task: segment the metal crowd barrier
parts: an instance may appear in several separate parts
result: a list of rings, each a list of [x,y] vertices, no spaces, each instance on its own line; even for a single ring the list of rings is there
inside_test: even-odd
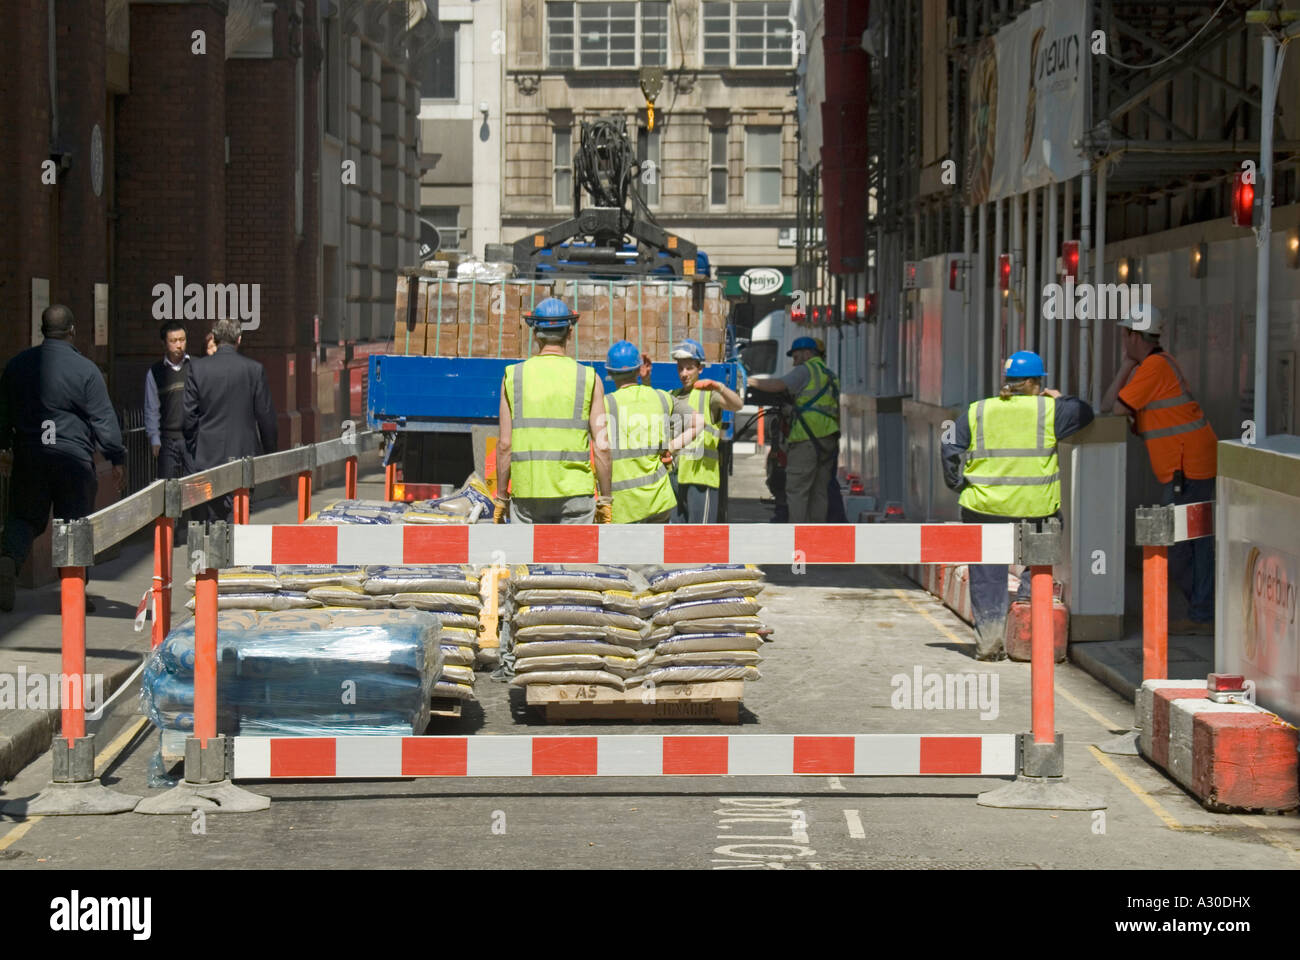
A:
[[[154,531],[154,575],[142,604],[153,598],[152,646],[160,644],[170,630],[174,522],[186,511],[226,495],[233,495],[235,523],[248,523],[250,492],[254,485],[296,475],[298,479],[298,514],[300,522],[310,514],[312,469],[344,460],[346,495],[355,498],[359,456],[388,442],[381,432],[365,431],[341,438],[256,457],[243,458],[178,479],[160,480],[83,519],[53,523],[52,559],[60,574],[62,622],[62,673],[67,678],[85,678],[85,598],[86,568],[94,564],[96,555],[152,524]],[[94,776],[95,754],[93,735],[86,735],[83,699],[79,691],[76,696],[62,695],[61,731],[52,744],[54,774],[50,788],[17,812],[27,815],[109,813],[132,810],[139,799],[105,789]],[[196,610],[196,621],[207,623],[207,609]],[[215,613],[210,625],[215,632]]]

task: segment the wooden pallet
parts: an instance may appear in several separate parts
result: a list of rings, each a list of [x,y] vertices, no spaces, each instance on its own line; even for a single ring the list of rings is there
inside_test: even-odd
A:
[[[432,697],[430,715],[434,717],[444,717],[459,718],[462,713],[463,700],[453,697]]]
[[[658,720],[684,722],[709,721],[732,724],[739,723],[739,708],[743,699],[744,681],[720,681],[694,684],[661,684],[654,689],[652,697],[640,688],[624,692],[600,685],[554,684],[534,684],[527,687],[526,704],[541,709],[548,724],[583,719],[610,720]]]

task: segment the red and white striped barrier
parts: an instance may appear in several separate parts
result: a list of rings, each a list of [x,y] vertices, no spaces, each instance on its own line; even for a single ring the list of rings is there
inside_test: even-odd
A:
[[[336,778],[493,777],[580,776],[585,777],[841,775],[854,776],[1014,776],[1017,772],[1015,734],[965,735],[628,735],[588,736],[444,736],[233,737],[233,780]]]
[[[1014,524],[865,524],[775,525],[753,524],[686,525],[407,525],[234,526],[231,565],[309,564],[574,563],[803,563],[817,564],[1012,563],[1017,559]]]
[[[1174,541],[1180,542],[1214,535],[1213,500],[1173,506],[1174,526]]]

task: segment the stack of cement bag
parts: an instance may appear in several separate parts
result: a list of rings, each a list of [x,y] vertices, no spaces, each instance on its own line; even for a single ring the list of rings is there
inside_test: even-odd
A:
[[[218,733],[248,735],[301,735],[422,734],[429,723],[429,698],[443,667],[438,617],[420,611],[298,610],[264,613],[235,610],[218,613]],[[174,630],[148,657],[142,683],[142,707],[156,726],[171,730],[193,731],[194,624],[192,620]]]
[[[269,566],[225,568],[218,573],[218,609],[222,611],[242,609],[268,611],[316,608],[322,606],[322,601],[308,597],[306,589],[292,589],[284,587],[275,567]],[[186,585],[192,594],[195,587],[195,579],[191,578]],[[192,596],[185,606],[192,611],[196,607]]]
[[[343,524],[463,524],[479,522],[491,522],[493,513],[493,498],[488,488],[476,474],[472,474],[455,493],[443,498],[410,502],[395,502],[349,499],[331,502],[307,519],[305,523],[338,525]]]
[[[482,605],[479,576],[471,567],[455,565],[429,565],[425,566],[373,566],[368,568],[363,588],[366,594],[392,607],[430,612],[436,615],[442,624],[440,640],[444,671],[434,687],[434,696],[474,701],[474,665],[479,652],[478,641]]]
[[[752,565],[715,564],[660,570],[646,575],[651,594],[643,603],[652,627],[649,637],[653,654],[636,677],[637,684],[690,683],[732,680],[759,680],[758,664],[763,659],[758,652],[770,631],[758,615],[762,608],[758,598],[764,587],[762,570]]]
[[[514,567],[510,574],[508,600],[502,617],[508,621],[513,642],[514,674],[511,685],[556,684],[600,685],[622,691],[628,678],[635,676],[650,659],[649,625],[643,614],[641,598],[646,586],[627,568],[602,565],[585,566],[533,564]]]

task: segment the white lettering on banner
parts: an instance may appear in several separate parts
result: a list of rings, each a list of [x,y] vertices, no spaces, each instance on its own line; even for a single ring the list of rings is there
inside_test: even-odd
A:
[[[135,940],[149,940],[151,935],[151,915],[152,901],[150,897],[81,897],[79,891],[74,889],[68,897],[54,898],[51,902],[50,930],[61,932],[112,932],[122,931],[131,932]]]
[[[726,859],[713,859],[714,869],[788,869],[797,861],[799,869],[821,869],[821,864],[804,858],[815,857],[817,852],[809,845],[807,816],[798,799],[776,798],[721,798],[722,807],[713,811],[718,817],[719,839],[724,845],[714,848],[714,854]],[[744,834],[731,832],[736,824],[776,824],[775,832]]]

